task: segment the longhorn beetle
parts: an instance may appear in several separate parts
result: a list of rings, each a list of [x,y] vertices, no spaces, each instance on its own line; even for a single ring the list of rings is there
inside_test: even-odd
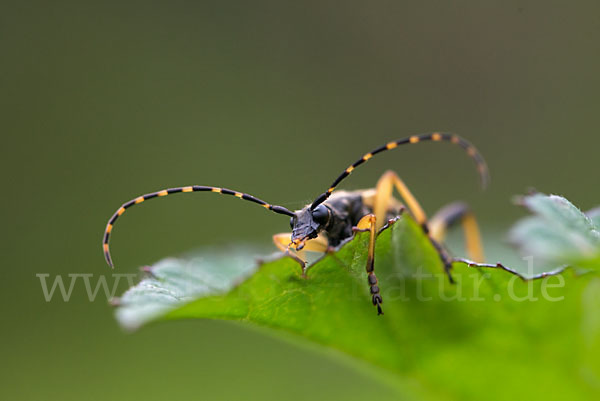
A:
[[[385,172],[374,189],[354,191],[334,191],[338,185],[359,166],[377,154],[407,144],[414,144],[426,141],[440,142],[447,141],[460,146],[475,162],[484,188],[489,179],[487,166],[482,156],[469,142],[454,134],[437,133],[416,135],[390,142],[367,153],[344,170],[326,191],[317,197],[312,203],[299,210],[293,212],[282,206],[274,205],[248,194],[224,188],[208,186],[189,186],[166,189],[140,196],[125,203],[111,216],[104,231],[103,248],[105,259],[109,266],[114,267],[109,250],[109,238],[116,220],[129,208],[153,198],[163,197],[171,194],[191,192],[211,192],[234,196],[257,204],[276,213],[289,216],[292,232],[273,235],[273,240],[276,246],[284,252],[291,252],[304,266],[303,251],[326,252],[352,236],[355,230],[369,230],[370,236],[366,268],[372,301],[379,314],[383,314],[381,306],[383,301],[374,270],[374,256],[376,234],[389,219],[396,217],[404,210],[404,204],[428,237],[434,247],[438,252],[449,280],[453,282],[450,272],[452,259],[441,244],[447,229],[459,221],[463,227],[467,251],[471,259],[478,262],[483,262],[483,253],[478,226],[474,217],[466,205],[457,202],[443,208],[428,222],[426,215],[416,199],[401,179],[392,171]],[[394,186],[400,195],[405,204],[391,196]]]

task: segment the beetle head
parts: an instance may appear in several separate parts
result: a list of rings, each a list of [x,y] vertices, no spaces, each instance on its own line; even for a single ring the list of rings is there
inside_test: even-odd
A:
[[[290,223],[292,229],[291,244],[295,246],[297,250],[301,250],[307,240],[316,238],[320,232],[327,226],[331,217],[331,212],[329,208],[323,204],[319,204],[315,209],[311,209],[310,205],[300,210],[295,212],[295,216],[291,218]]]

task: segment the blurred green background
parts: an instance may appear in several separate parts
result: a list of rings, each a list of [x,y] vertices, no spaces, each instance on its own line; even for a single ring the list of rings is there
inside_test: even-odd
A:
[[[336,360],[235,324],[210,321],[178,322],[152,326],[132,335],[122,332],[103,296],[90,303],[80,281],[69,302],[44,300],[37,274],[64,275],[78,273],[111,274],[102,257],[100,240],[107,219],[121,203],[143,193],[177,185],[218,185],[249,192],[268,201],[296,209],[323,191],[348,163],[382,143],[411,134],[440,130],[457,132],[475,143],[491,165],[492,187],[483,193],[478,187],[474,167],[461,151],[449,145],[426,144],[384,154],[356,172],[343,188],[371,187],[385,169],[398,170],[429,213],[451,200],[462,199],[472,204],[486,231],[504,230],[524,212],[510,204],[510,197],[531,187],[564,195],[584,209],[600,203],[598,184],[600,32],[598,1],[533,1],[315,2],[81,2],[0,2],[0,77],[2,208],[2,308],[0,397],[13,400],[293,399],[319,398],[357,400],[376,395],[380,399],[393,399],[393,391]],[[268,247],[272,233],[288,230],[288,220],[232,198],[195,194],[145,204],[121,219],[111,242],[118,273],[136,273],[139,266],[196,248],[242,242]]]

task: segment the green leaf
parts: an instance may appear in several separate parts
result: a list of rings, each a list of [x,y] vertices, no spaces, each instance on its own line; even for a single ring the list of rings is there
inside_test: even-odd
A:
[[[122,326],[128,329],[135,329],[148,322],[163,316],[168,312],[184,304],[199,298],[215,294],[223,294],[230,290],[238,283],[253,274],[258,267],[249,249],[238,249],[233,252],[226,253],[204,252],[200,255],[184,259],[169,258],[156,263],[153,267],[143,269],[148,275],[135,286],[129,289],[118,302],[120,306],[117,310],[117,317]]]
[[[595,223],[590,217],[598,218],[594,210],[590,216],[583,213],[565,198],[559,196],[537,193],[517,199],[518,202],[530,210],[534,215],[523,219],[514,226],[509,235],[510,240],[520,251],[523,256],[528,256],[544,267],[565,265],[587,269],[597,269],[600,265],[600,232]]]
[[[256,265],[250,261],[248,249],[185,259],[167,259],[148,269],[150,276],[124,294],[118,303],[117,316],[122,325],[131,329],[156,320],[202,318],[234,320],[260,327],[296,342],[317,344],[352,357],[364,371],[392,381],[401,395],[409,399],[446,400],[513,399],[594,399],[598,394],[600,350],[597,289],[599,279],[592,275],[574,278],[568,272],[530,282],[497,267],[470,267],[464,263],[455,263],[453,269],[454,285],[449,284],[436,252],[418,225],[405,216],[378,235],[376,252],[376,271],[380,284],[385,315],[378,317],[370,299],[365,270],[368,233],[357,233],[354,239],[313,265],[304,278],[299,265],[289,257],[280,257]],[[540,391],[539,382],[553,383],[551,392]]]

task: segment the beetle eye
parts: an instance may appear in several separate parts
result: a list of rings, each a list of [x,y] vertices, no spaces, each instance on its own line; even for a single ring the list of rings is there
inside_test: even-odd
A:
[[[294,217],[291,217],[290,220],[290,226],[293,230],[294,226]]]
[[[322,205],[317,206],[312,212],[312,216],[315,222],[319,223],[319,224],[323,225],[327,223],[329,219],[329,212],[326,206]]]

